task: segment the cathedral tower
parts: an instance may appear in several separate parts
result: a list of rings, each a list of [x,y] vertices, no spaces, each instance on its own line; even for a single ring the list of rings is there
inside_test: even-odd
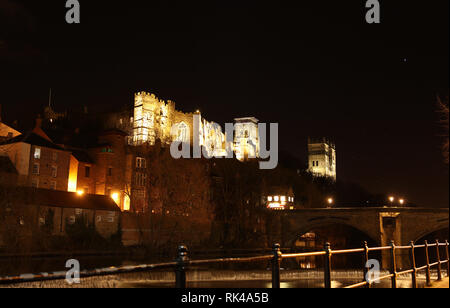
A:
[[[308,171],[317,176],[327,177],[331,178],[336,182],[336,152],[335,145],[326,138],[308,138],[308,164],[309,166]]]

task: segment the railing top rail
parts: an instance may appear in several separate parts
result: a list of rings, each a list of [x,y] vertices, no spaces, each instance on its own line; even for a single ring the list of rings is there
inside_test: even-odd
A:
[[[322,256],[326,254],[325,251],[320,251],[318,252],[298,253],[282,254],[282,258],[284,259],[293,258],[310,257],[315,256]]]
[[[249,262],[264,261],[269,260],[273,258],[273,255],[265,255],[261,256],[250,257],[234,258],[220,258],[214,259],[194,260],[186,261],[185,264],[190,265],[201,265],[205,264],[224,263],[244,263]]]
[[[339,254],[345,254],[356,253],[365,252],[365,249],[363,248],[359,248],[357,249],[338,250],[331,250],[331,253],[336,255]]]
[[[368,251],[376,251],[389,250],[393,248],[390,246],[385,246],[383,247],[376,247],[370,248],[369,246]]]

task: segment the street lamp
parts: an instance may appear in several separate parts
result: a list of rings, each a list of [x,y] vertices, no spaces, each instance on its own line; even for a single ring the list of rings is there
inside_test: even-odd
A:
[[[404,205],[405,201],[404,199],[400,199],[399,202],[401,205]]]
[[[390,195],[389,200],[392,204],[395,200],[396,199],[392,196],[391,197]]]
[[[332,206],[334,202],[333,198],[328,198],[328,200],[327,201],[330,207]]]

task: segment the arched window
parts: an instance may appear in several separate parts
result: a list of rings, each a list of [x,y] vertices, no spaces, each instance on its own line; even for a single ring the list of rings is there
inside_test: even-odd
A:
[[[189,129],[188,125],[183,122],[182,122],[177,125],[176,136],[176,141],[187,143],[189,143],[189,133],[188,129]]]

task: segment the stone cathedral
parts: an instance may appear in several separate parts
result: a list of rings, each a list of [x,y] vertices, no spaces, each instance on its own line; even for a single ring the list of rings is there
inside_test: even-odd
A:
[[[328,177],[336,181],[336,150],[335,146],[332,142],[325,138],[308,138],[308,163],[309,167],[308,169],[314,176]]]
[[[191,113],[185,113],[175,109],[175,102],[168,100],[167,102],[159,99],[153,94],[145,92],[139,92],[135,94],[133,124],[133,131],[130,140],[130,145],[155,144],[156,140],[160,139],[163,145],[168,145],[173,141],[178,141],[186,143],[193,144],[194,135],[199,135],[199,145],[205,147],[209,156],[225,157],[227,147],[232,148],[238,160],[244,160],[248,157],[259,157],[258,120],[252,117],[235,119],[233,144],[227,144],[226,136],[219,124],[207,121],[199,111]],[[200,119],[198,127],[195,127],[194,116],[196,116]]]

